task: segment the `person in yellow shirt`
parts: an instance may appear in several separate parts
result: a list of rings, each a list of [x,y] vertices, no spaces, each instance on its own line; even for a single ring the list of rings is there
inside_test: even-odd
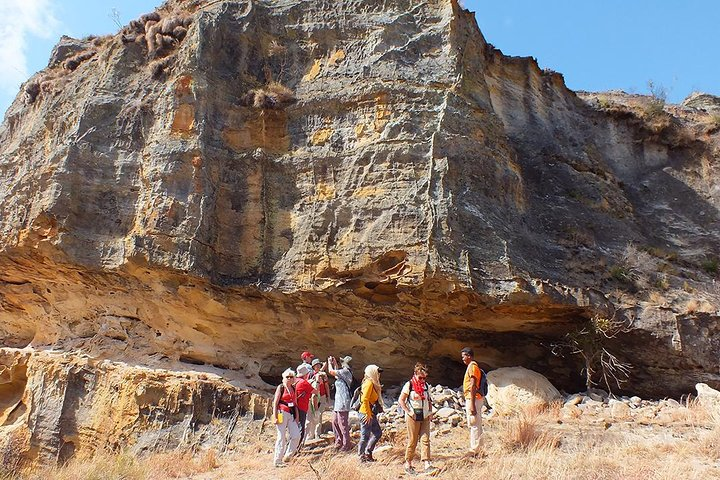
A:
[[[382,394],[382,388],[380,382],[380,374],[383,370],[376,365],[370,364],[365,369],[364,376],[361,387],[359,414],[361,427],[360,430],[361,435],[358,447],[358,452],[361,462],[374,462],[375,460],[372,455],[374,449],[382,434],[382,430],[376,415],[383,411]]]
[[[461,356],[463,363],[467,366],[463,381],[463,389],[465,401],[466,417],[470,433],[470,448],[469,453],[476,455],[481,454],[482,444],[482,435],[483,431],[482,426],[481,408],[484,402],[484,399],[480,392],[480,385],[482,373],[478,365],[474,360],[474,353],[471,348],[466,347],[461,350]]]

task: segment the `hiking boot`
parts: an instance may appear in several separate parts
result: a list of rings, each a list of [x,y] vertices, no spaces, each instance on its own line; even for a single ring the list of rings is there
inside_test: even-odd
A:
[[[372,453],[370,453],[366,455],[366,461],[371,462],[376,462],[376,459],[373,458]]]
[[[359,458],[361,463],[366,463],[370,461],[367,454],[361,454]]]

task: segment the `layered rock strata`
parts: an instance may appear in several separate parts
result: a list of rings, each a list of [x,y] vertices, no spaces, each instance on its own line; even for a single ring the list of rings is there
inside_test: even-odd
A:
[[[694,107],[658,107],[652,99],[615,94],[575,94],[567,89],[560,74],[541,70],[533,59],[507,57],[486,42],[471,15],[454,1],[173,1],[115,35],[58,47],[49,66],[28,81],[0,127],[0,334],[4,346],[83,352],[96,361],[121,361],[167,369],[210,369],[239,384],[255,387],[271,382],[307,348],[321,354],[352,354],[358,367],[371,362],[385,364],[388,383],[406,377],[417,359],[429,362],[439,383],[456,384],[463,369],[457,358],[460,348],[471,344],[488,367],[523,365],[546,375],[559,387],[574,388],[581,382],[578,356],[555,357],[553,346],[596,314],[625,323],[626,329],[607,346],[632,365],[630,390],[659,397],[690,392],[696,382],[719,385],[718,271],[720,194],[717,155],[718,130],[711,112]]]
[[[251,425],[253,419],[261,419],[266,416],[268,405],[266,397],[231,385],[217,375],[195,372],[177,372],[137,365],[95,360],[87,355],[62,352],[40,352],[5,348],[0,350],[0,448],[5,468],[36,462],[43,463],[65,462],[75,454],[90,454],[97,450],[128,450],[137,453],[147,450],[196,447],[200,444],[221,451],[257,430],[258,425]]]

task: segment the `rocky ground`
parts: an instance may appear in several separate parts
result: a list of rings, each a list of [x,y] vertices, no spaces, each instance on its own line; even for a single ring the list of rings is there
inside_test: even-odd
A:
[[[434,390],[437,413],[432,425],[431,443],[433,462],[438,469],[434,476],[451,479],[484,476],[491,478],[627,479],[720,478],[720,426],[717,406],[718,392],[703,386],[698,386],[698,397],[680,402],[671,399],[650,400],[633,397],[615,397],[600,390],[565,395],[544,408],[520,408],[512,415],[501,415],[494,409],[483,409],[485,453],[479,457],[467,457],[465,448],[469,436],[461,414],[462,397],[457,390],[437,385]],[[355,454],[334,454],[331,433],[324,433],[321,439],[308,443],[286,468],[272,468],[274,429],[268,421],[255,421],[256,433],[232,445],[226,451],[208,450],[191,451],[178,449],[173,452],[147,455],[138,459],[125,455],[100,456],[92,460],[73,460],[65,467],[27,473],[24,477],[57,480],[73,478],[142,479],[182,478],[204,480],[252,478],[260,480],[337,478],[350,479],[394,479],[412,477],[404,472],[405,424],[392,397],[393,388],[389,388],[386,400],[390,407],[381,419],[384,431],[383,438],[376,451],[377,464],[360,464]],[[353,414],[353,440],[358,441],[357,422]]]

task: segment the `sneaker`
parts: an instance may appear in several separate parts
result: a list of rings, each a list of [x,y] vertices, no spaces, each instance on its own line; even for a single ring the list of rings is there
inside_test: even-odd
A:
[[[359,458],[361,463],[365,463],[371,461],[367,458],[369,457],[365,454],[361,454]]]
[[[412,475],[416,475],[417,472],[415,470],[412,466],[405,466],[404,470],[407,474]]]
[[[438,468],[434,466],[430,465],[432,466],[427,466],[423,471],[424,474],[428,474],[431,475],[437,472],[438,470]]]
[[[372,453],[368,454],[366,456],[366,461],[371,462],[376,462],[376,459],[373,458]]]
[[[274,462],[274,467],[279,468],[283,468],[287,466],[285,463],[281,462],[276,462],[275,464]]]
[[[282,462],[284,463],[288,463],[291,460],[292,456],[290,455],[285,455],[283,458]]]

